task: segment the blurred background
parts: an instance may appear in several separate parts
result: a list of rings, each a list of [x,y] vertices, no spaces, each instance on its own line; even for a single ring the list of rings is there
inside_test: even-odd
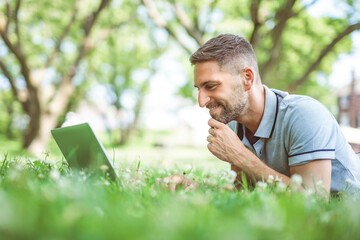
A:
[[[175,164],[180,161],[190,167],[194,159],[200,164],[209,161],[218,164],[206,149],[207,121],[210,117],[207,111],[198,107],[196,101],[197,91],[193,86],[192,68],[188,60],[190,55],[210,38],[222,33],[232,33],[244,36],[251,42],[257,55],[262,79],[265,85],[298,94],[305,94],[316,98],[329,108],[342,126],[347,137],[356,151],[360,151],[360,31],[360,0],[201,0],[40,0],[0,0],[0,149],[1,157],[7,154],[26,156],[61,156],[50,134],[50,130],[65,125],[89,122],[114,158],[131,161],[156,161],[160,164]]]

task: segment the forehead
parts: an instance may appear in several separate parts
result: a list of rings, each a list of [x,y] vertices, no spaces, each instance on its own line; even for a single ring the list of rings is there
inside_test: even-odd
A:
[[[220,67],[217,61],[206,61],[204,62],[196,63],[194,69],[194,73],[195,77],[200,75],[207,74],[215,74],[220,71]]]
[[[198,87],[203,84],[201,83],[212,81],[218,81],[222,79],[225,75],[229,75],[229,73],[222,70],[221,69],[217,61],[207,61],[205,62],[196,63],[194,69],[194,84],[197,88]]]
[[[199,82],[206,81],[210,80],[218,76],[221,72],[219,64],[215,61],[208,61],[206,62],[202,62],[195,64],[194,71],[194,81],[195,83]]]

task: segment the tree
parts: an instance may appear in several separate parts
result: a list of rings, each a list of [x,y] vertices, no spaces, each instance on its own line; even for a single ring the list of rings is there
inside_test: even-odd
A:
[[[0,120],[0,132],[4,133],[5,137],[8,139],[14,139],[20,135],[21,133],[21,122],[25,120],[23,115],[21,111],[21,107],[18,102],[14,101],[14,98],[10,90],[6,89],[4,89],[4,90],[0,92],[0,111],[1,115]]]
[[[119,116],[124,112],[128,112],[133,116],[125,119],[117,119],[119,126],[119,133],[116,137],[112,139],[113,143],[122,145],[126,144],[131,133],[137,125],[146,94],[148,92],[151,79],[156,70],[155,60],[162,54],[164,49],[157,45],[152,36],[149,36],[149,32],[141,21],[135,21],[125,27],[123,31],[114,31],[106,41],[102,42],[92,54],[91,60],[89,62],[89,75],[96,79],[102,79],[101,83],[106,89],[109,103],[114,106]],[[126,32],[127,37],[123,37],[123,32]],[[133,102],[127,105],[126,100]]]
[[[253,46],[258,57],[260,74],[264,83],[272,87],[277,87],[293,92],[307,92],[321,88],[317,82],[315,72],[323,72],[327,74],[331,71],[331,66],[339,53],[350,51],[351,41],[349,34],[360,29],[360,20],[356,13],[359,7],[359,1],[341,1],[345,16],[340,18],[328,17],[315,18],[310,16],[306,10],[318,1],[311,1],[283,0],[279,1],[251,0],[238,1],[232,0],[204,0],[196,1],[184,0],[180,1],[174,0],[162,1],[142,0],[149,16],[157,27],[165,29],[169,36],[179,44],[189,56],[193,52],[209,38],[223,32],[229,32],[244,35]],[[188,83],[184,88],[190,88]],[[183,93],[187,91],[182,89]]]
[[[0,9],[0,33],[2,40],[0,47],[6,49],[6,54],[0,58],[0,67],[2,74],[8,79],[14,97],[21,105],[23,110],[29,117],[29,123],[24,133],[23,146],[33,153],[43,150],[50,136],[50,130],[56,126],[59,118],[68,108],[71,97],[79,87],[74,80],[81,63],[97,44],[108,37],[111,32],[125,24],[130,20],[131,12],[115,18],[111,19],[110,11],[117,11],[116,7],[109,8],[110,0],[86,1],[75,0],[71,1],[53,1],[49,0],[37,1],[28,0],[24,1],[20,0],[12,1],[5,0]]]

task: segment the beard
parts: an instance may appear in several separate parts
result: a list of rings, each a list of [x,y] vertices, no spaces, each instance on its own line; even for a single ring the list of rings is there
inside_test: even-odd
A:
[[[222,108],[220,113],[216,114],[210,114],[212,118],[216,120],[225,124],[229,123],[229,122],[234,120],[240,116],[243,112],[247,103],[246,93],[242,90],[240,86],[237,86],[233,93],[228,100],[218,100],[214,103]]]

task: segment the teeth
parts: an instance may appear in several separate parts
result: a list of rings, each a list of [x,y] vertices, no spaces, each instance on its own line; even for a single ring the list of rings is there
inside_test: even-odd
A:
[[[215,106],[215,107],[210,108],[210,110],[213,110],[217,108],[219,106]]]

